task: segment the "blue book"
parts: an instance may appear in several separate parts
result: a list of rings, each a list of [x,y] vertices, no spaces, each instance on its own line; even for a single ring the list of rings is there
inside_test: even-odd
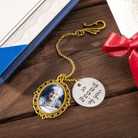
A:
[[[1,9],[0,7],[0,12],[3,13],[1,17],[1,23],[0,30],[1,28],[0,37],[0,87],[8,78],[16,69],[31,53],[48,35],[62,20],[74,7],[80,0],[26,0],[14,0],[14,2],[10,0],[5,0],[7,1],[0,1]]]

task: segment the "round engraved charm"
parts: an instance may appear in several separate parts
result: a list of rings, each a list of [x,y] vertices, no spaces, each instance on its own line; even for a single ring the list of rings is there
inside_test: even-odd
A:
[[[80,105],[86,107],[94,107],[100,104],[103,100],[105,96],[105,89],[103,85],[97,80],[93,78],[91,78],[87,77],[89,78],[84,78],[79,81],[76,82],[73,87],[72,92],[73,97],[76,102]]]
[[[70,104],[71,94],[70,96],[70,91],[68,87],[63,81],[59,80],[52,80],[45,82],[40,86],[39,87],[36,91],[35,93],[34,91],[33,105],[35,112],[43,118],[41,119],[50,118],[54,118],[61,115],[67,108]]]

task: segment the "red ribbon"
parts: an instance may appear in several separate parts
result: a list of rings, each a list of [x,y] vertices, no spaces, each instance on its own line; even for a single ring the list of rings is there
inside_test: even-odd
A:
[[[137,51],[138,47],[138,33],[137,33],[129,39],[130,38],[126,38],[121,36],[117,34],[112,32],[107,39],[104,44],[102,48],[103,52],[104,52],[111,55],[119,57],[121,57],[127,54],[130,54],[129,58],[129,62],[132,73],[137,86],[138,88],[138,49]]]

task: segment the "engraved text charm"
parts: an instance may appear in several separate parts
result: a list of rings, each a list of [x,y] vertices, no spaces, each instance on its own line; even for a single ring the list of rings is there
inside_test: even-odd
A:
[[[80,105],[86,107],[94,107],[100,104],[103,100],[105,96],[105,90],[103,85],[97,80],[93,78],[84,78],[80,80],[82,81],[82,83],[79,81],[76,82],[73,87],[72,92],[73,97],[76,102]],[[82,85],[79,85],[80,84]]]

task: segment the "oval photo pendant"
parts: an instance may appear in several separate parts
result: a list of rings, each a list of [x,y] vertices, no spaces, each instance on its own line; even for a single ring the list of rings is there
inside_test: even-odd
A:
[[[104,100],[105,94],[105,89],[101,82],[100,82],[97,80],[93,78],[91,78],[87,77],[89,78],[84,78],[76,82],[73,87],[72,92],[74,100],[80,105],[86,107],[93,107],[97,106]]]
[[[70,104],[71,94],[70,96],[70,91],[68,87],[64,82],[55,80],[52,80],[45,82],[41,85],[39,87],[36,91],[35,93],[34,91],[33,105],[35,112],[43,118],[41,119],[50,118],[54,118],[61,115],[67,108]]]

